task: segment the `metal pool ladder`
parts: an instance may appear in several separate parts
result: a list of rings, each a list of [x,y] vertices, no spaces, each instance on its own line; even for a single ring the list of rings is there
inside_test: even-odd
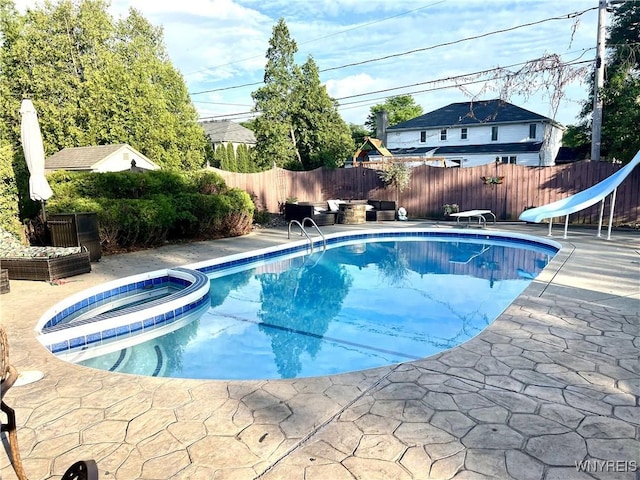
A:
[[[312,253],[313,251],[313,241],[303,226],[307,221],[311,223],[322,239],[323,243],[323,249],[326,249],[326,239],[324,235],[319,228],[313,219],[309,217],[305,217],[302,222],[302,223],[297,220],[291,220],[288,225],[288,238],[290,238],[291,232],[291,228],[294,224],[299,226],[301,231],[301,235],[305,235],[310,243],[310,247]]]

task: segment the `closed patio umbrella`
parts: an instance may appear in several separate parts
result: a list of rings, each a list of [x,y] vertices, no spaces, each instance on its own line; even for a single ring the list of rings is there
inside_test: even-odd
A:
[[[21,141],[26,162],[30,173],[29,184],[30,198],[35,201],[40,201],[42,204],[43,221],[46,222],[45,206],[45,202],[51,197],[53,193],[44,174],[45,159],[43,143],[37,113],[32,101],[25,98],[22,102],[20,112],[22,117],[21,122]]]

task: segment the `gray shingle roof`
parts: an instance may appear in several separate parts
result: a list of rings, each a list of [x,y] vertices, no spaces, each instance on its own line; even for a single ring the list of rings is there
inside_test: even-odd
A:
[[[49,170],[57,170],[61,169],[70,170],[85,170],[89,169],[98,162],[126,145],[124,144],[117,144],[113,145],[90,146],[84,147],[66,148],[45,159],[45,168]]]
[[[541,121],[552,121],[551,119],[501,100],[492,100],[454,103],[393,126],[389,127],[388,130],[440,128],[448,128],[456,126],[483,124],[492,124]]]
[[[254,133],[250,130],[237,123],[230,121],[209,121],[200,123],[209,139],[213,143],[219,143],[226,142],[248,144],[253,145],[257,142]]]

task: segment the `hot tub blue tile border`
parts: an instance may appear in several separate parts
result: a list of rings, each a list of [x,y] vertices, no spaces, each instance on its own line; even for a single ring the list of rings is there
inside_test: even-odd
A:
[[[164,276],[115,287],[102,293],[103,298],[99,300],[97,295],[93,295],[65,308],[46,323],[42,332],[47,332],[54,331],[60,328],[67,328],[61,322],[77,311],[87,309],[101,301],[105,301],[115,296],[126,294],[128,292],[142,289],[146,286],[162,286],[171,284],[180,287],[182,290],[166,297],[142,305],[105,314],[92,317],[74,324],[77,325],[88,323],[101,319],[119,316],[132,311],[145,309],[160,304],[182,297],[192,291],[201,287],[203,283],[209,281],[207,277],[201,278],[202,273],[195,270],[176,268],[175,270],[180,270],[190,273],[196,277],[195,282],[171,275]]]
[[[193,311],[210,303],[210,299],[208,293],[200,298],[188,304],[165,313],[165,314],[152,317],[142,320],[137,320],[129,324],[113,328],[113,327],[106,328],[102,331],[70,338],[65,341],[52,344],[47,346],[48,350],[55,354],[69,352],[73,350],[84,349],[93,345],[101,343],[105,341],[128,336],[142,330],[150,330],[161,327],[179,320]]]

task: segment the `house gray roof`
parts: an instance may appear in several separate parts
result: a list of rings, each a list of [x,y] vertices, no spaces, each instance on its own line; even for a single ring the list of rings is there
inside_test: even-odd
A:
[[[493,124],[543,121],[552,122],[552,119],[527,110],[502,100],[495,99],[492,100],[454,103],[393,126],[388,127],[388,131],[409,129],[410,130],[440,128],[449,128],[457,126],[484,124]]]
[[[66,148],[45,159],[45,169],[52,170],[85,170],[89,169],[98,162],[121,148],[126,146],[126,144],[116,144],[112,145],[90,146],[84,147]]]
[[[205,132],[205,133],[212,143],[219,143],[228,142],[254,145],[256,142],[255,134],[250,130],[237,123],[230,121],[206,121],[208,122],[200,122]]]

